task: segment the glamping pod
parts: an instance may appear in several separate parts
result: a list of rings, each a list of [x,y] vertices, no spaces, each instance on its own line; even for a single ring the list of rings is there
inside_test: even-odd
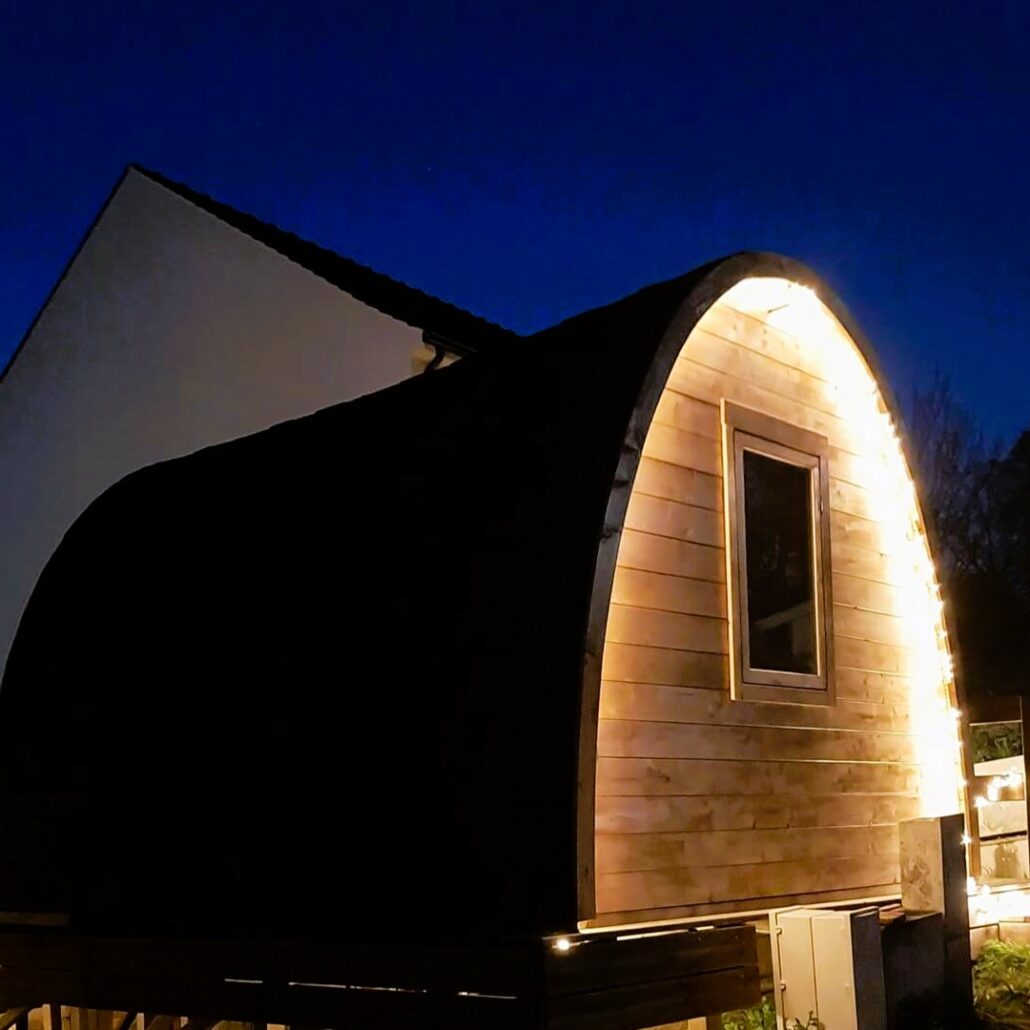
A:
[[[778,258],[742,255],[716,266],[692,292],[663,336],[626,440],[600,551],[591,614],[591,654],[600,654],[595,831],[597,920],[604,924],[889,894],[898,884],[898,821],[965,810],[964,772],[953,670],[938,584],[891,402],[869,348],[838,301],[804,269]]]
[[[806,268],[779,256],[742,253],[524,339],[499,342],[446,367],[337,406],[135,472],[100,495],[68,531],[38,581],[15,638],[0,696],[8,753],[0,775],[0,905],[14,920],[60,923],[83,944],[64,968],[76,1004],[160,1009],[99,970],[102,941],[147,941],[179,1010],[301,1022],[328,1018],[350,985],[394,986],[387,1023],[405,1025],[432,990],[403,967],[417,953],[420,977],[444,977],[448,997],[532,1000],[517,1025],[642,1026],[742,1005],[757,995],[753,929],[686,930],[690,918],[897,893],[899,820],[961,810],[961,767],[949,653],[932,562],[890,406],[869,352],[838,302]],[[283,941],[329,947],[336,965],[288,978],[292,988],[341,986],[328,1008],[298,1009],[298,991],[275,994],[266,946]],[[0,940],[0,965],[38,970],[42,937],[33,952]],[[663,933],[606,934],[598,928],[665,920]],[[544,942],[545,959],[515,959],[524,940]],[[483,973],[483,955],[504,955],[505,976]]]

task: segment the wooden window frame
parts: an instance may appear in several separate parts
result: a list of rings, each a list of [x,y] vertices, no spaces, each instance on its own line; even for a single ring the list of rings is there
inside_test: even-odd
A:
[[[835,704],[833,645],[833,617],[829,505],[829,444],[826,437],[724,399],[721,404],[723,441],[724,521],[726,540],[731,697],[736,700],[829,706]],[[815,650],[818,673],[812,674],[751,668],[749,650],[743,455],[747,450],[811,470],[811,537],[812,541]]]

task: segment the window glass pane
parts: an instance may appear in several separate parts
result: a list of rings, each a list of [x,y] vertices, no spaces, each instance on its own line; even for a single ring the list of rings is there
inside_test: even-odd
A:
[[[807,674],[818,674],[813,597],[814,587],[811,470],[744,449],[743,455],[748,623],[751,668]]]

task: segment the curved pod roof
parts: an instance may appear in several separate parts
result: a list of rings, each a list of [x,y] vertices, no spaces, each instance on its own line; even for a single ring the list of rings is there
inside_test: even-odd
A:
[[[0,861],[0,909],[68,912],[80,928],[202,935],[295,933],[388,938],[397,932],[434,939],[568,930],[594,914],[594,778],[602,656],[612,583],[631,488],[654,411],[685,340],[712,304],[738,284],[773,279],[806,287],[844,327],[848,315],[807,268],[775,255],[741,253],[575,318],[538,335],[345,404],[133,474],[99,497],[71,529],[43,573],[21,623],[0,695],[0,716],[13,742],[0,787],[0,826],[32,847],[5,850]],[[63,842],[88,838],[117,841],[113,848],[72,851]]]

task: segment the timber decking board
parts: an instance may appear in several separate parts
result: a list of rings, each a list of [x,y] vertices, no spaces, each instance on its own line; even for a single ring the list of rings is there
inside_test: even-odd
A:
[[[412,1030],[491,1027],[545,1030],[600,1030],[649,1024],[653,1013],[669,1019],[701,1014],[718,1000],[743,1005],[759,991],[755,928],[741,925],[706,929],[681,927],[627,937],[570,933],[559,950],[556,936],[455,949],[405,946],[363,948],[338,944],[122,939],[0,933],[0,1000],[15,1005],[47,998],[60,1019],[60,1004],[87,1010],[209,1013],[208,1018],[192,1017],[187,1025],[210,1026],[217,1020],[248,1020],[254,1025],[384,1025]]]

